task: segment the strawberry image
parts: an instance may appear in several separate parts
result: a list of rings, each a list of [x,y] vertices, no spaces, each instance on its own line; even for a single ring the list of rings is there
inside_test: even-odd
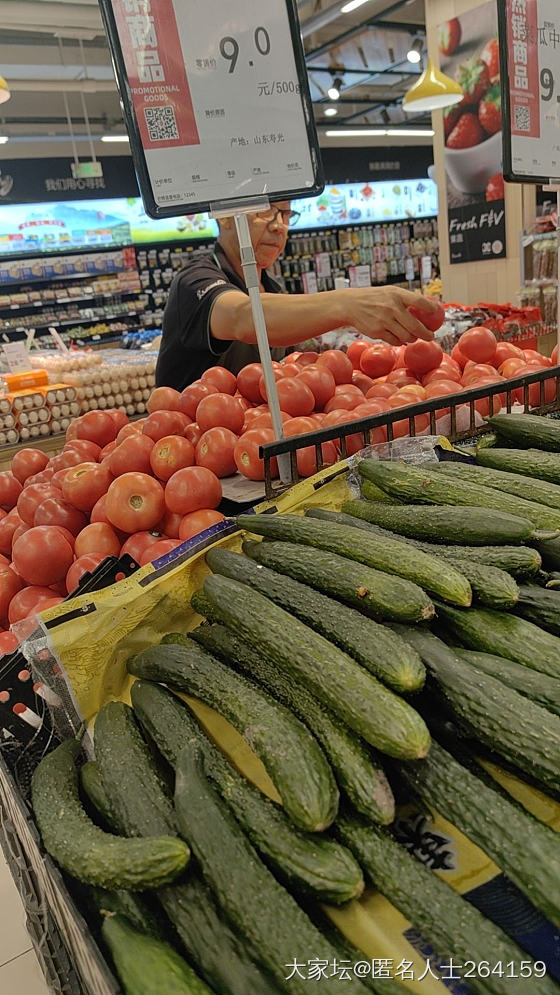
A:
[[[447,139],[463,112],[456,106],[452,106],[443,112],[443,119],[445,139]]]
[[[476,106],[490,85],[490,73],[487,64],[479,59],[474,58],[462,64],[458,68],[456,78],[464,93],[463,99],[459,105],[461,107],[467,107]]]
[[[458,18],[454,18],[440,25],[438,32],[438,43],[439,51],[442,55],[449,56],[455,52],[461,41],[462,31],[460,22]]]
[[[463,149],[472,147],[477,145],[484,139],[485,134],[476,114],[471,112],[467,112],[462,114],[449,136],[446,144],[449,149]]]
[[[499,84],[493,84],[483,96],[478,107],[478,114],[479,122],[487,133],[491,135],[501,131],[502,125],[501,100],[501,93]]]
[[[505,199],[504,198],[504,180],[502,172],[494,173],[487,183],[485,197],[487,202]]]
[[[481,53],[480,58],[488,67],[489,72],[491,79],[500,75],[500,60],[498,38],[491,38],[486,44]]]

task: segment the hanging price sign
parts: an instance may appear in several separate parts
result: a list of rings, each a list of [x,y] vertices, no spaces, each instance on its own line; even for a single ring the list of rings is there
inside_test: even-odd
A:
[[[500,43],[502,66],[502,99],[504,107],[504,172],[506,179],[514,181],[544,183],[560,179],[560,0],[505,0],[498,4]]]
[[[135,166],[146,211],[154,218],[211,211],[221,204],[259,198],[277,201],[319,193],[322,189],[319,152],[296,9],[295,0],[181,0],[100,0],[118,83]]]

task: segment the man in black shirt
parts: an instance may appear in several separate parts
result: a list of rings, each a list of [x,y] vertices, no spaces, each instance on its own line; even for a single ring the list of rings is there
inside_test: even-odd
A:
[[[219,364],[236,373],[248,363],[259,361],[249,296],[245,285],[234,218],[220,220],[220,235],[214,251],[195,260],[173,279],[164,315],[162,339],[156,371],[156,384],[181,390],[199,378],[206,369]],[[285,249],[292,212],[289,202],[283,202],[248,217],[259,277],[265,317],[273,358],[282,358],[286,348],[344,325],[354,326],[361,333],[396,345],[420,338],[432,340],[433,334],[406,309],[412,305],[430,315],[437,306],[427,299],[395,287],[376,287],[330,291],[312,295],[286,295],[266,271]]]

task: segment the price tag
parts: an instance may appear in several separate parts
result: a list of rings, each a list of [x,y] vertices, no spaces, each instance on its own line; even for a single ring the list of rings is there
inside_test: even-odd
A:
[[[315,254],[315,267],[318,278],[327,278],[331,276],[331,262],[330,255],[326,252]]]
[[[413,258],[409,256],[405,260],[405,277],[407,281],[414,281],[415,277],[414,262]]]
[[[432,261],[431,256],[422,256],[420,263],[420,269],[422,282],[427,282],[431,279],[432,275]]]
[[[307,294],[318,293],[317,278],[315,273],[311,271],[302,273],[302,280],[304,291]]]
[[[321,192],[319,156],[295,0],[187,0],[143,0],[142,4],[121,0],[99,0],[115,64],[133,156],[147,213],[153,217],[193,214],[218,207],[220,202],[264,198],[274,201]]]
[[[358,265],[356,266],[349,267],[349,271],[350,287],[367,287],[371,286],[371,270],[369,265]]]
[[[6,342],[0,345],[3,360],[7,368],[10,373],[16,373],[27,372],[31,368],[25,341],[20,339],[20,341]]]

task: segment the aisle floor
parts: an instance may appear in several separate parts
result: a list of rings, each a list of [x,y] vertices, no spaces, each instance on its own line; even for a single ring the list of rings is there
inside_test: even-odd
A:
[[[49,995],[38,960],[33,949],[31,939],[26,929],[24,909],[1,849],[0,850],[0,995]]]

